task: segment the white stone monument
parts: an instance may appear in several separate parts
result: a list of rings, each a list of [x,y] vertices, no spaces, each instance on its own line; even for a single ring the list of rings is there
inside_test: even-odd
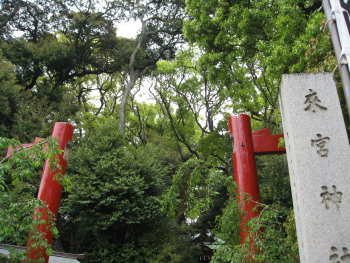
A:
[[[280,102],[282,114],[282,119],[290,176],[301,263],[350,262],[350,152],[348,139],[337,93],[334,81],[331,73],[318,73],[316,74],[301,74],[283,75],[280,91]]]

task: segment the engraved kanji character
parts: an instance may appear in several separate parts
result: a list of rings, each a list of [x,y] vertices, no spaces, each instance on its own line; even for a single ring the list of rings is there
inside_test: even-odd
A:
[[[308,104],[308,106],[303,110],[309,111],[307,110],[312,110],[312,112],[315,112],[317,107],[323,110],[326,110],[327,108],[319,104],[319,102],[321,102],[318,97],[316,92],[315,92],[311,89],[309,89],[310,93],[311,94],[306,95],[306,102],[305,100],[304,104]]]
[[[343,254],[341,257],[338,253],[338,248],[334,246],[332,246],[331,249],[332,252],[334,252],[331,256],[330,254],[329,260],[333,263],[350,263],[350,256],[348,248],[344,247],[342,247]]]
[[[319,146],[319,150],[317,150],[317,153],[322,157],[327,157],[328,155],[329,150],[325,148],[326,142],[326,140],[330,140],[330,138],[328,137],[323,137],[323,139],[321,134],[317,134],[317,137],[319,137],[319,139],[311,139],[311,145],[313,146],[315,143],[318,148]]]
[[[328,192],[328,188],[329,187],[325,186],[320,187],[325,191],[320,194],[320,196],[323,198],[321,203],[324,203],[327,209],[329,209],[329,203],[331,202],[336,204],[338,210],[340,207],[340,205],[342,198],[343,193],[339,191],[336,190],[336,186],[334,185],[332,186],[333,190],[333,193]]]

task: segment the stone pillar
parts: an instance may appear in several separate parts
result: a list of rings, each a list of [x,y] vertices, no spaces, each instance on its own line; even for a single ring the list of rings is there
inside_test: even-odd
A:
[[[280,100],[285,141],[289,168],[297,230],[300,259],[302,263],[338,262],[350,262],[350,158],[349,143],[334,81],[331,73],[319,73],[315,74],[303,74],[283,75],[280,93]]]

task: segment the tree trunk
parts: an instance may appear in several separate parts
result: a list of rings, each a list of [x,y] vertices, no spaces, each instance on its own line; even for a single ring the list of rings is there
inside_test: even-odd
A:
[[[119,124],[118,129],[120,133],[124,134],[125,130],[125,109],[127,102],[128,97],[137,80],[140,76],[140,71],[136,70],[138,71],[131,71],[130,74],[129,82],[127,84],[122,96],[122,98],[119,109]]]

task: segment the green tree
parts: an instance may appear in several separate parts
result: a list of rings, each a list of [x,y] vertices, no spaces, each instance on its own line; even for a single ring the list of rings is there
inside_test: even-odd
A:
[[[141,28],[138,35],[135,40],[134,48],[130,56],[127,70],[129,79],[126,84],[120,104],[119,109],[119,132],[125,133],[125,111],[129,94],[137,82],[143,77],[147,75],[150,70],[156,68],[156,63],[161,60],[174,58],[176,48],[178,44],[183,43],[182,34],[182,21],[184,17],[183,11],[184,5],[184,0],[158,1],[154,1],[132,1],[126,5],[124,10],[130,14],[129,19],[139,20],[141,23]]]
[[[308,56],[307,50],[311,51],[311,43],[313,35],[318,37],[323,33],[319,23],[320,13],[318,9],[321,5],[321,1],[296,1],[292,0],[280,1],[196,1],[188,0],[186,10],[190,17],[184,24],[184,33],[191,43],[198,46],[204,52],[200,59],[202,69],[207,72],[210,83],[224,83],[227,90],[226,95],[233,99],[232,110],[237,113],[249,113],[254,118],[263,122],[265,127],[274,126],[278,101],[278,89],[282,74],[302,72],[315,66],[325,59],[320,56]],[[322,41],[312,43],[326,47],[322,50],[330,50],[331,45],[328,37],[321,37]]]
[[[12,132],[13,127],[15,123],[14,118],[14,114],[17,112],[21,87],[22,86],[16,85],[16,80],[14,72],[13,74],[14,66],[10,62],[4,59],[0,53],[1,64],[0,77],[0,84],[1,82],[0,91],[0,104],[2,105],[0,108],[0,136],[5,137],[10,137]]]
[[[131,53],[130,48],[135,41],[116,36],[115,19],[115,4],[95,9],[93,1],[86,3],[77,1],[65,2],[53,0],[54,1],[18,1],[4,1],[3,17],[6,21],[1,35],[0,48],[5,58],[13,64],[17,79],[12,82],[22,87],[15,104],[12,97],[4,96],[4,104],[12,106],[11,124],[7,125],[9,137],[14,137],[22,141],[31,140],[35,135],[32,126],[36,126],[43,136],[49,135],[51,123],[57,121],[67,121],[72,119],[79,109],[79,102],[83,101],[81,90],[75,90],[76,84],[84,77],[94,76],[104,73],[114,73],[121,70],[128,62],[128,57]]]
[[[12,20],[17,14],[20,8],[21,2],[22,1],[18,1],[14,0],[16,1],[3,1],[1,5],[1,13],[0,26],[0,30],[2,30],[2,28],[6,27],[8,22]]]
[[[278,131],[278,90],[282,74],[305,72],[332,71],[336,64],[329,37],[323,33],[325,21],[320,1],[285,1],[279,2],[261,1],[196,1],[188,0],[186,10],[190,18],[184,22],[185,37],[201,51],[196,68],[200,75],[204,76],[211,85],[216,85],[223,88],[219,93],[233,101],[227,106],[233,113],[248,113],[262,125],[254,124],[258,129],[269,127],[274,131]],[[290,190],[284,158],[268,157],[257,158],[258,171],[263,205],[263,211],[260,217],[256,218],[249,223],[257,243],[257,254],[252,255],[249,240],[241,247],[238,240],[239,226],[240,209],[231,190],[231,196],[223,210],[222,216],[218,217],[216,235],[225,242],[215,251],[214,262],[246,262],[251,255],[255,262],[298,262],[293,219],[289,215],[291,211],[291,203]],[[265,231],[261,234],[260,227],[265,225]]]
[[[174,61],[162,61],[157,64],[158,68],[153,75],[155,79],[152,89],[153,97],[162,108],[162,110],[169,122],[173,135],[176,139],[179,145],[183,149],[180,153],[184,161],[193,156],[204,159],[213,166],[218,166],[227,171],[227,160],[225,155],[224,144],[227,142],[222,134],[227,130],[226,120],[225,118],[228,114],[225,107],[232,103],[226,95],[222,85],[216,85],[209,82],[206,74],[198,70],[198,62],[195,58],[199,55],[193,49],[180,51]],[[214,147],[213,143],[218,146]]]
[[[174,241],[174,235],[179,231],[174,228],[166,235],[169,223],[160,209],[160,200],[171,175],[171,171],[163,161],[164,157],[157,148],[150,144],[143,147],[135,148],[127,144],[122,135],[116,132],[118,125],[117,121],[107,118],[96,127],[86,130],[84,136],[77,141],[74,149],[71,154],[67,172],[72,183],[71,188],[62,201],[59,224],[63,230],[61,240],[63,247],[72,252],[85,253],[85,262],[154,262],[155,258],[169,257],[169,262],[180,262],[187,252],[185,251],[183,256],[175,255],[180,252],[181,242]],[[164,232],[158,235],[159,231]]]
[[[191,159],[184,163],[178,170],[176,174],[173,178],[172,184],[165,196],[163,205],[165,210],[169,212],[170,217],[175,218],[175,221],[180,225],[185,222],[186,219],[190,219],[194,220],[200,216],[202,212],[208,210],[212,204],[213,197],[219,193],[216,191],[219,185],[223,183],[223,175],[218,170],[206,168],[204,161],[196,159]]]

